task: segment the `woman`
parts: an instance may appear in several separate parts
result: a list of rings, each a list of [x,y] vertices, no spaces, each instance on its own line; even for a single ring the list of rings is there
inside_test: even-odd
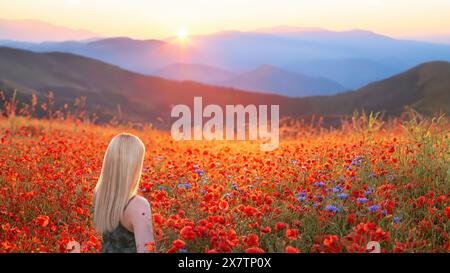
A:
[[[148,252],[148,245],[154,242],[151,210],[149,202],[144,198],[137,195],[137,190],[139,185],[145,152],[145,148],[141,140],[132,134],[123,133],[114,137],[109,144],[104,158],[102,170],[94,194],[95,198],[94,223],[96,231],[103,235],[102,242],[102,253],[120,252],[123,253],[144,252]]]

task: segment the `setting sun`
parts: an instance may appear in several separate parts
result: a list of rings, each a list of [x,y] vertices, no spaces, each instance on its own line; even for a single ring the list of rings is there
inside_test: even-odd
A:
[[[185,28],[183,27],[184,28],[180,28],[177,33],[177,37],[181,40],[183,40],[187,38],[187,32]]]

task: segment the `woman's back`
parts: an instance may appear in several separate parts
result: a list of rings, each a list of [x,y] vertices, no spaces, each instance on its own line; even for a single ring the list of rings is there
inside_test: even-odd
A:
[[[134,233],[128,230],[120,223],[113,231],[109,232],[105,232],[102,237],[102,253],[137,253],[136,246],[135,237]],[[128,202],[124,209],[124,213],[130,202],[135,198],[133,196]]]

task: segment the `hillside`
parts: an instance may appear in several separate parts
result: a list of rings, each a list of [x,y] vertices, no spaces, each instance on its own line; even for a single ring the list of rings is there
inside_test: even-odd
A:
[[[308,76],[326,78],[354,90],[373,82],[387,78],[423,63],[436,60],[450,61],[450,45],[444,45],[396,39],[368,31],[361,30],[335,31],[290,27],[285,26],[245,32],[233,31],[225,31],[203,35],[191,36],[182,47],[175,37],[162,40],[140,40],[123,37],[110,38],[93,41],[82,41],[35,43],[26,43],[14,41],[0,41],[0,45],[38,52],[66,52],[100,60],[120,67],[130,71],[151,75],[155,71],[176,63],[200,64],[220,68],[235,74],[254,69],[259,66],[265,64]],[[209,85],[210,81],[201,81]]]
[[[261,65],[256,69],[239,75],[227,81],[221,83],[222,85],[247,90],[254,90],[259,92],[272,93],[286,96],[297,97],[301,97],[319,95],[329,95],[344,91],[347,89],[336,82],[320,77],[311,77],[281,69],[270,65]]]
[[[166,128],[170,125],[170,107],[177,104],[193,105],[193,96],[202,96],[204,105],[213,103],[222,106],[229,104],[255,104],[279,104],[281,116],[303,117],[307,118],[316,113],[337,121],[343,115],[349,115],[356,109],[362,109],[386,112],[389,115],[398,115],[406,105],[411,105],[425,113],[443,110],[448,114],[450,102],[450,62],[433,62],[424,64],[391,78],[371,84],[359,90],[331,96],[299,98],[293,98],[212,86],[191,82],[179,82],[133,73],[99,61],[66,53],[35,53],[15,49],[0,47],[0,87],[10,93],[15,87],[21,95],[28,99],[33,89],[43,95],[51,89],[59,101],[69,101],[81,96],[87,96],[89,107],[96,107],[99,116],[107,118],[116,113],[118,103],[128,119],[139,121],[151,122],[158,126]]]
[[[309,103],[316,105],[326,115],[330,114],[335,115],[348,114],[351,109],[365,108],[374,111],[382,111],[392,115],[398,115],[404,110],[404,106],[408,105],[421,112],[426,114],[430,114],[440,110],[446,113],[450,113],[450,62],[430,62],[418,66],[410,70],[387,79],[370,84],[358,90],[327,97],[312,97],[307,99]]]
[[[230,79],[235,76],[232,72],[224,70],[219,68],[201,64],[193,64],[179,63],[177,64],[172,64],[164,67],[152,73],[153,75],[165,78],[170,79],[181,81],[187,80],[206,83],[214,83],[226,81]]]

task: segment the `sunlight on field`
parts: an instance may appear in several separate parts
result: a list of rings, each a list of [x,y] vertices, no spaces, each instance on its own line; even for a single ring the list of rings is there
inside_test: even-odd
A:
[[[104,152],[110,139],[118,132],[130,131],[141,137],[147,148],[145,167],[140,188],[141,194],[151,200],[158,251],[165,252],[297,252],[365,252],[368,241],[379,241],[383,252],[450,252],[449,230],[450,222],[448,121],[444,118],[432,120],[420,119],[402,123],[393,122],[378,126],[376,120],[362,119],[339,130],[332,131],[291,128],[297,135],[282,139],[279,149],[273,152],[261,152],[257,143],[225,141],[221,142],[194,141],[174,142],[169,134],[146,128],[138,131],[127,128],[99,126],[13,117],[0,119],[0,252],[64,252],[68,241],[79,241],[83,252],[98,252],[101,246],[92,226],[92,191],[99,174]]]

